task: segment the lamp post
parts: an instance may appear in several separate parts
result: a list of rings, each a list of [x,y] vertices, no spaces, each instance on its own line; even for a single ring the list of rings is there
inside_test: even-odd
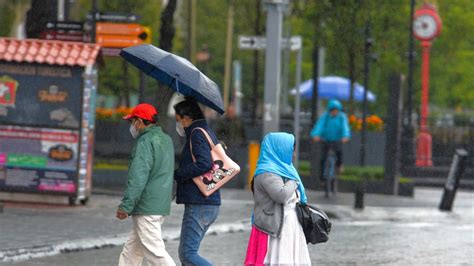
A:
[[[366,160],[366,149],[367,127],[366,119],[367,113],[367,100],[368,88],[369,70],[370,58],[371,60],[370,48],[373,44],[373,40],[371,37],[370,28],[370,24],[371,23],[367,22],[365,30],[365,35],[366,39],[365,41],[364,64],[364,86],[363,103],[362,126],[361,142],[360,149],[360,160],[359,162],[360,166],[365,166]]]
[[[414,138],[413,115],[412,117],[413,109],[413,83],[414,61],[415,53],[414,44],[413,23],[415,4],[415,0],[410,0],[410,20],[409,18],[410,30],[408,36],[408,65],[406,101],[406,110],[404,113],[405,117],[404,121],[403,126],[402,148],[405,155],[401,158],[404,166],[414,166]]]
[[[279,111],[280,107],[280,86],[281,64],[281,48],[282,32],[283,16],[289,5],[289,0],[263,0],[264,5],[267,13],[266,24],[266,39],[265,62],[264,98],[263,131],[263,136],[270,132],[279,131],[280,125],[280,115]]]
[[[429,88],[429,71],[430,49],[432,40],[438,36],[441,30],[441,20],[434,6],[433,6],[426,3],[415,12],[413,24],[414,30],[413,32],[415,37],[421,41],[422,49],[422,86],[420,132],[417,139],[417,143],[416,166],[421,167],[428,167],[432,166],[432,151],[431,147],[432,141],[427,125],[428,114],[429,112],[428,108]]]

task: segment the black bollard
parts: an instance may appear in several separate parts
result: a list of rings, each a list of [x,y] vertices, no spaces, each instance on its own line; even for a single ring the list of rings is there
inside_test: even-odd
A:
[[[457,190],[458,189],[460,180],[464,172],[466,160],[468,156],[468,152],[463,149],[456,149],[453,159],[448,176],[446,182],[442,199],[440,204],[439,209],[445,211],[451,211],[454,201]]]
[[[3,213],[3,205],[0,201],[0,213]]]
[[[364,209],[364,190],[362,188],[358,188],[355,193],[355,201],[354,208],[356,209],[360,209],[360,210]]]

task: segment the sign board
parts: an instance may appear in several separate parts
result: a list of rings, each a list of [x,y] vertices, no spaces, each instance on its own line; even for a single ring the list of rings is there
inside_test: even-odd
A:
[[[96,34],[113,35],[132,35],[137,36],[145,31],[144,27],[138,24],[133,23],[127,24],[129,23],[111,23],[99,22],[97,23],[96,24]]]
[[[239,49],[246,50],[262,50],[266,49],[266,39],[265,37],[257,36],[239,36],[239,41],[238,45]],[[292,51],[296,51],[302,48],[302,40],[301,36],[294,36],[290,38],[283,38],[282,41],[282,46],[281,44],[282,49],[287,49],[287,47]]]
[[[262,50],[266,48],[266,39],[265,37],[255,36],[239,36],[239,41],[238,45],[239,49],[241,49],[246,50],[244,49],[253,50]]]
[[[100,22],[96,24],[96,43],[101,45],[102,47],[115,48],[123,48],[135,45],[146,43],[151,43],[151,32],[150,28],[138,24],[116,23],[110,23]]]
[[[81,90],[82,80],[80,68],[54,66],[34,64],[23,64],[2,62],[0,65],[0,124],[18,125],[32,126],[30,125],[41,126],[51,128],[64,128],[77,129],[80,128],[82,88]]]
[[[77,186],[75,182],[77,177],[79,132],[76,130],[67,130],[36,128],[0,125],[0,188],[4,191],[37,192],[44,192],[66,194],[72,194],[76,193]]]
[[[63,21],[58,21],[54,22],[49,22],[46,24],[46,28],[49,29],[57,30],[72,31],[82,31],[83,29],[83,23],[79,22]]]
[[[138,21],[140,17],[134,14],[113,13],[111,12],[96,12],[95,15],[91,13],[88,14],[87,17],[88,20],[92,20],[94,17],[96,21],[111,22],[127,22],[129,23]]]
[[[283,49],[289,49],[292,51],[296,51],[301,49],[302,45],[302,40],[301,36],[293,36],[290,38],[283,38],[282,41],[282,45]]]
[[[83,42],[84,40],[84,35],[82,32],[78,31],[64,31],[52,30],[49,30],[42,32],[40,36],[41,39],[52,40],[68,41],[79,42]]]

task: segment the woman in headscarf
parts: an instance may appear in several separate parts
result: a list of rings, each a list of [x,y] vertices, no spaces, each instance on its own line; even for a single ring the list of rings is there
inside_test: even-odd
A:
[[[299,176],[293,164],[295,139],[293,135],[280,132],[267,134],[262,142],[260,154],[255,175],[252,182],[252,188],[254,195],[254,209],[252,223],[252,229],[245,261],[245,265],[310,265],[311,262],[306,241],[303,230],[297,218],[296,205],[298,201],[305,204],[307,200],[304,187]]]

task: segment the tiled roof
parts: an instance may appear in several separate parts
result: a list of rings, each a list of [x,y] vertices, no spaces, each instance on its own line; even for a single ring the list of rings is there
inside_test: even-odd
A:
[[[54,65],[85,66],[94,64],[98,55],[100,48],[98,45],[85,43],[75,42],[53,41],[49,40],[29,39],[20,40],[12,38],[0,38],[0,61],[19,62],[37,63]]]

